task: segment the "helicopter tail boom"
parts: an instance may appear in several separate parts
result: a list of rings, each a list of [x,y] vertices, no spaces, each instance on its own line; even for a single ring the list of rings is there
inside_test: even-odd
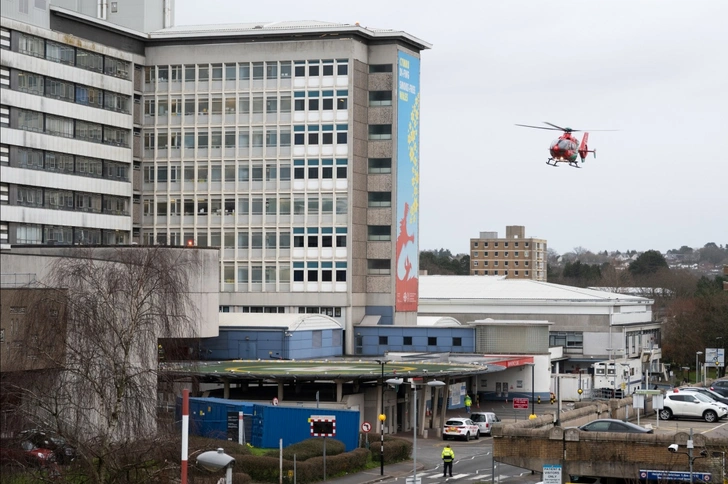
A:
[[[582,139],[578,152],[582,162],[583,163],[588,153],[593,153],[596,159],[596,150],[589,150],[587,145],[589,133],[585,132]]]

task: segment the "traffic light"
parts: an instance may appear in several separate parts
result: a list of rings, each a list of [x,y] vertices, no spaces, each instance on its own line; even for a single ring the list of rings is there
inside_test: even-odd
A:
[[[541,399],[540,394],[537,398],[537,403],[539,404],[541,403]]]
[[[550,396],[550,403],[553,404],[555,403],[556,399],[556,397],[554,393],[551,393]]]

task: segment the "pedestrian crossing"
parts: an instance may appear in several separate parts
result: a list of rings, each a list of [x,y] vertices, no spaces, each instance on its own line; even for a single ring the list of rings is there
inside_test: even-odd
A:
[[[475,473],[454,473],[452,477],[443,477],[441,471],[426,471],[428,472],[418,473],[418,478],[422,479],[424,483],[432,480],[437,480],[454,481],[458,480],[467,481],[491,481],[492,474],[489,472]],[[493,480],[496,482],[504,481],[514,477],[518,477],[523,474],[513,475],[508,475],[500,474]]]

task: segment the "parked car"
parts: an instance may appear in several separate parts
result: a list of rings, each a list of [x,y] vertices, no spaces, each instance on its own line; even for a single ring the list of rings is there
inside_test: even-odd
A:
[[[682,387],[678,389],[680,391],[698,393],[702,394],[718,402],[723,404],[728,405],[728,397],[725,397],[718,393],[708,388],[700,387]]]
[[[712,401],[709,398],[698,393],[676,391],[665,395],[663,408],[659,412],[659,418],[663,420],[668,420],[672,418],[701,418],[708,422],[715,422],[728,415],[728,408],[722,404]]]
[[[26,441],[22,441],[16,438],[0,440],[0,466],[27,468],[35,468],[48,470],[53,475],[57,474],[58,468],[55,455],[52,450],[33,446]]]
[[[59,464],[64,465],[68,464],[76,458],[76,449],[68,444],[64,438],[54,433],[40,430],[27,430],[19,433],[18,437],[23,448],[27,451],[34,449],[46,449],[52,452],[54,456],[53,460]]]
[[[443,434],[443,440],[461,438],[468,441],[473,437],[479,440],[480,432],[479,428],[470,418],[450,418],[445,422]]]
[[[475,412],[471,414],[470,419],[479,427],[479,431],[480,435],[491,435],[492,427],[494,423],[500,422],[500,420],[495,413],[491,412]]]
[[[593,432],[608,432],[631,433],[654,433],[653,429],[648,429],[630,422],[626,422],[616,419],[597,419],[579,427],[578,428],[579,430]]]
[[[728,379],[723,379],[721,380],[717,380],[712,383],[710,387],[710,390],[714,391],[725,397],[728,397]]]

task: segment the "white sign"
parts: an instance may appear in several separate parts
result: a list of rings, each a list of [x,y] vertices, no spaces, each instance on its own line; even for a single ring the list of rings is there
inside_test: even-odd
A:
[[[361,426],[362,431],[365,433],[367,433],[371,431],[371,424],[368,422],[363,422]]]
[[[555,464],[553,465],[544,465],[542,477],[543,477],[543,484],[562,484],[562,466]]]
[[[664,407],[664,396],[662,395],[653,395],[652,399],[653,405],[653,409],[663,409]]]

